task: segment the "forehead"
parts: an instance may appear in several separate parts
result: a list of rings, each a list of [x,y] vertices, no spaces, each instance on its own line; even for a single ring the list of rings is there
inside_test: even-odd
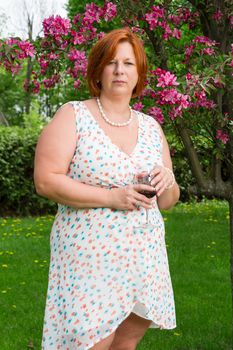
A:
[[[117,44],[114,57],[118,57],[119,56],[126,59],[129,58],[135,58],[134,50],[132,45],[129,42],[125,41]]]

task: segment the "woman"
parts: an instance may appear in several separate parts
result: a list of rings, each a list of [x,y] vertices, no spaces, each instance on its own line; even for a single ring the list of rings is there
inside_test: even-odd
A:
[[[164,237],[164,225],[159,209],[169,209],[179,200],[179,189],[174,179],[171,160],[166,139],[159,125],[153,118],[133,110],[129,106],[130,99],[140,94],[143,89],[147,69],[145,53],[140,41],[129,29],[119,29],[106,34],[93,48],[89,57],[87,78],[92,98],[85,101],[68,103],[61,107],[41,135],[36,149],[35,166],[35,185],[38,193],[59,203],[58,210],[51,232],[51,255],[48,290],[43,331],[42,350],[90,350],[133,350],[149,327],[171,329],[175,327],[175,310]],[[144,168],[151,168],[150,174],[153,179],[150,185],[134,184],[134,174]],[[154,225],[154,229],[136,229],[145,219],[145,209],[150,209],[150,219]],[[157,196],[148,198],[140,192],[149,191],[153,194],[156,189]]]

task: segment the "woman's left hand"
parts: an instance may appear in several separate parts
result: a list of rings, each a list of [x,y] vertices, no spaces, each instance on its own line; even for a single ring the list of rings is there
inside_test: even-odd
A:
[[[150,173],[152,179],[151,184],[151,186],[155,187],[156,193],[156,194],[158,197],[166,190],[167,190],[172,183],[173,182],[173,178],[171,172],[165,167],[160,165],[156,165],[152,171]]]

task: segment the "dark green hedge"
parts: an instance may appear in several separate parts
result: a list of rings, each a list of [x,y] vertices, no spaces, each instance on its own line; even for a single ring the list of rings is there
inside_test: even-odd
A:
[[[6,127],[0,126],[0,200],[1,204],[0,209],[0,216],[13,215],[19,215],[23,216],[28,215],[55,214],[57,205],[56,204],[36,194],[33,179],[33,166],[35,149],[39,133],[38,128],[26,127],[28,128],[12,127]],[[175,150],[173,158],[174,168],[177,180],[181,188],[181,200],[186,201],[191,199],[187,191],[188,187],[192,182],[192,176],[183,150],[173,139],[169,144],[171,143],[171,147]]]
[[[0,216],[13,215],[38,215],[48,213],[54,213],[56,209],[56,205],[50,201],[41,197],[36,194],[33,181],[33,168],[35,148],[38,137],[38,131],[33,130],[32,128],[6,127],[0,126],[0,200],[1,204],[0,209]]]

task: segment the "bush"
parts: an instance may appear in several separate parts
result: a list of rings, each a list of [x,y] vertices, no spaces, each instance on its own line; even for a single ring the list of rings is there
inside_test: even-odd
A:
[[[54,213],[56,209],[56,205],[48,200],[41,197],[36,194],[33,181],[33,167],[35,148],[39,132],[38,128],[34,128],[6,127],[0,126],[0,193],[1,201],[0,214],[1,216],[10,215],[38,215],[48,213]]]
[[[31,116],[29,119],[27,118],[24,123],[24,128],[16,126],[8,127],[0,126],[0,195],[1,201],[0,216],[13,215],[22,216],[31,215],[54,214],[56,210],[56,204],[48,200],[37,195],[33,181],[33,173],[35,149],[39,134],[43,124],[37,122],[36,117]],[[174,169],[177,181],[181,189],[181,201],[190,201],[192,198],[188,192],[188,187],[193,184],[193,179],[189,165],[182,146],[171,134],[168,137],[169,144],[171,147],[171,152]]]

